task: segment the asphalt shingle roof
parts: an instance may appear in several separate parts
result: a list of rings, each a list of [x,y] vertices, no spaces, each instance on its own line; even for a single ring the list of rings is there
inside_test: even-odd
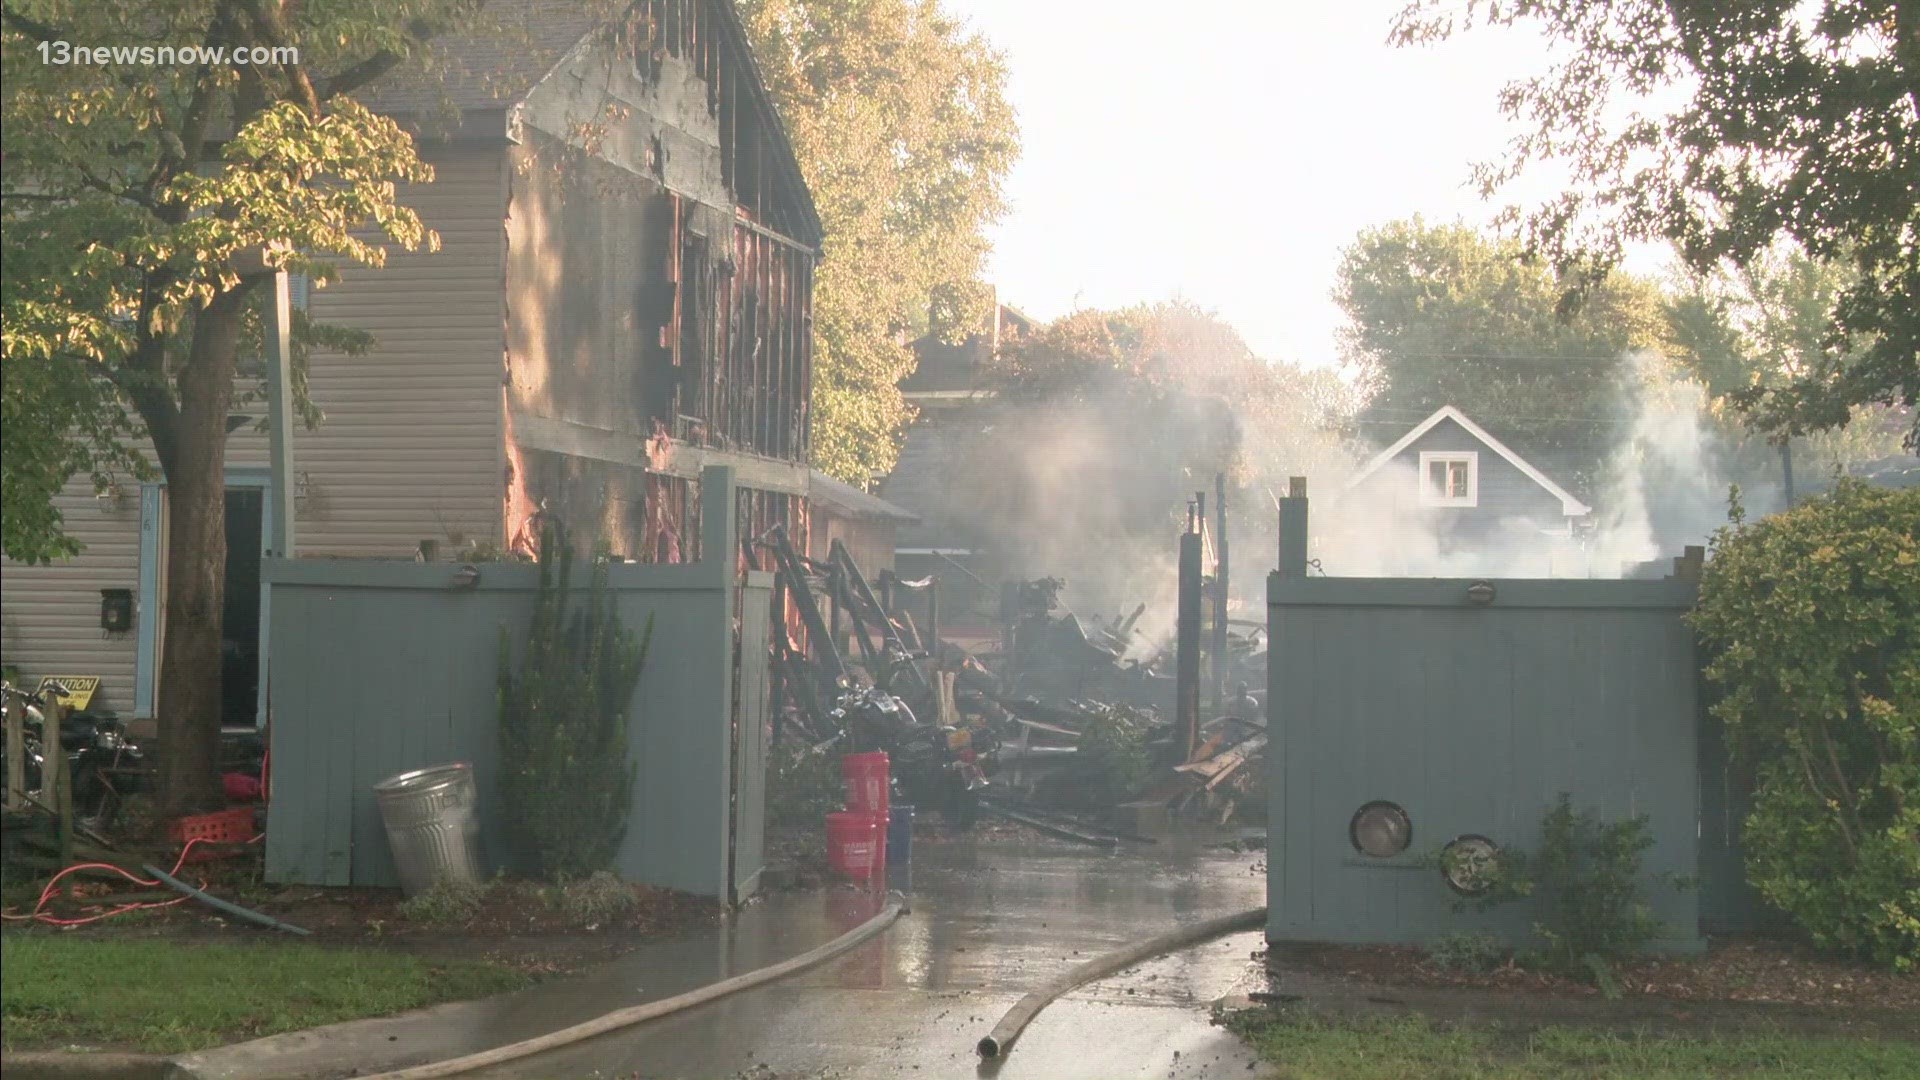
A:
[[[398,114],[506,108],[532,88],[571,48],[608,20],[620,5],[572,0],[522,0],[487,5],[488,28],[447,34],[432,39],[424,56],[409,60],[354,96],[375,111]]]

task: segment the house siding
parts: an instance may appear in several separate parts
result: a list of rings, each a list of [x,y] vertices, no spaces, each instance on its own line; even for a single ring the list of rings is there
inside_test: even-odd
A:
[[[294,432],[295,471],[308,477],[310,496],[296,510],[301,554],[321,556],[405,556],[424,538],[498,541],[501,528],[501,264],[504,155],[498,147],[443,147],[423,154],[437,168],[437,182],[404,188],[400,197],[442,236],[438,254],[392,252],[384,269],[344,269],[339,283],[311,295],[309,311],[316,320],[366,329],[376,335],[375,351],[363,358],[317,353],[310,362],[310,393],[327,415],[319,429]],[[95,498],[90,480],[77,476],[56,499],[70,534],[85,546],[76,558],[42,566],[6,561],[0,582],[0,656],[30,679],[50,674],[99,674],[98,707],[133,715],[138,631],[110,635],[99,628],[100,589],[140,589],[141,486],[124,480],[118,504]],[[227,458],[229,469],[268,465],[267,439],[249,428],[230,437]],[[136,621],[159,616],[142,609]]]
[[[997,405],[990,399],[980,399],[959,407],[925,408],[907,429],[894,469],[878,484],[878,496],[917,515],[921,521],[899,527],[897,545],[910,548],[975,549],[984,541],[974,523],[967,520],[947,496],[955,478],[967,468],[970,448],[992,427]]]
[[[55,500],[68,534],[85,546],[79,557],[46,565],[31,565],[7,560],[0,575],[0,656],[7,665],[18,667],[29,682],[50,674],[97,675],[103,680],[91,706],[131,715],[134,707],[136,633],[109,634],[100,627],[100,590],[111,588],[139,589],[140,485],[122,483],[122,497],[116,501],[96,498],[90,478],[74,477]]]
[[[308,478],[309,495],[297,512],[302,555],[367,557],[411,555],[425,538],[450,548],[466,541],[500,542],[502,525],[502,305],[505,156],[501,146],[441,147],[423,155],[436,167],[436,182],[409,187],[400,194],[442,238],[439,253],[392,251],[382,269],[347,268],[336,285],[313,293],[309,311],[314,319],[368,330],[376,338],[375,352],[363,357],[315,356],[310,391],[327,416],[318,429],[294,434],[295,470]]]
[[[837,540],[845,546],[855,565],[870,583],[878,581],[882,572],[895,569],[895,525],[890,522],[866,520],[833,514],[822,510],[816,501],[813,505],[811,536],[807,556],[815,560],[825,561],[829,556],[833,542]]]
[[[750,125],[741,83],[751,73],[722,62],[710,48],[685,41],[643,64],[599,39],[577,49],[509,111],[513,136],[506,216],[507,531],[514,548],[530,548],[538,526],[554,521],[625,556],[651,561],[691,557],[699,461],[727,462],[740,470],[742,535],[758,536],[777,522],[804,538],[812,249],[773,232],[781,204],[741,194],[738,173],[771,152],[779,133]],[[619,115],[588,138],[582,122]],[[706,20],[723,9],[705,2],[690,9]]]
[[[1498,453],[1452,420],[1447,418],[1412,443],[1393,459],[1396,468],[1384,468],[1357,487],[1353,493],[1376,505],[1388,503],[1409,510],[1420,507],[1417,482],[1421,452],[1471,451],[1478,454],[1478,501],[1474,507],[1442,508],[1432,511],[1445,517],[1454,532],[1462,538],[1493,533],[1523,523],[1541,529],[1563,529],[1566,520],[1561,502]]]

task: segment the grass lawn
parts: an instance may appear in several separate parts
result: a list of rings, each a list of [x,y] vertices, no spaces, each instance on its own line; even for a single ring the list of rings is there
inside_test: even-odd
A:
[[[31,931],[0,935],[0,1042],[9,1050],[79,1046],[176,1053],[323,1024],[402,1011],[447,1001],[474,998],[526,985],[530,977],[502,966],[474,961],[434,961],[397,953],[330,949],[297,942],[267,941],[245,944],[221,944]]]
[[[1250,1010],[1230,1015],[1226,1023],[1286,1080],[1523,1080],[1578,1077],[1582,1080],[1691,1080],[1709,1078],[1840,1080],[1920,1077],[1920,1043],[1804,1037],[1790,1032],[1706,1034],[1695,1036],[1644,1034],[1569,1026],[1519,1027],[1443,1025],[1418,1016],[1340,1020],[1308,1017],[1285,1011]]]

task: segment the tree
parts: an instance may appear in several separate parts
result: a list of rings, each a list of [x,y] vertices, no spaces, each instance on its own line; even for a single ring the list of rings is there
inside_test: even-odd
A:
[[[947,492],[956,516],[984,534],[985,548],[1023,560],[1019,570],[1065,575],[1081,610],[1111,610],[1120,605],[1160,601],[1156,583],[1170,584],[1168,546],[1181,527],[1181,510],[1198,490],[1213,491],[1217,472],[1227,476],[1235,542],[1268,543],[1270,493],[1284,491],[1286,476],[1319,472],[1344,473],[1351,465],[1326,422],[1343,408],[1340,379],[1332,372],[1308,372],[1258,358],[1235,329],[1215,314],[1184,301],[1108,310],[1079,310],[1004,345],[993,374],[1000,390],[990,419],[964,438]]]
[[[1027,397],[1079,394],[1117,384],[1140,374],[1145,362],[1144,350],[1148,325],[1154,315],[1153,307],[1141,305],[1112,310],[1082,309],[1042,325],[1021,337],[1010,339],[990,361],[992,377],[1006,393]]]
[[[0,279],[0,313],[4,313],[4,382],[0,384],[0,548],[9,558],[30,563],[45,563],[77,554],[80,545],[65,533],[55,497],[71,476],[85,472],[102,491],[120,473],[144,480],[152,472],[144,456],[130,450],[126,437],[131,427],[124,405],[83,366],[55,362],[48,350],[59,339],[57,330],[34,326],[31,305],[14,299],[16,279],[10,268]]]
[[[1006,74],[1001,57],[941,10],[938,0],[740,0],[740,10],[818,206],[828,236],[814,294],[815,336],[811,438],[815,465],[861,487],[892,467],[910,410],[896,386],[914,365],[904,341],[923,329],[958,335],[980,324],[988,295],[977,283],[988,244],[983,229],[1002,212],[1001,183],[1017,152],[1017,130],[1004,94]]]
[[[1350,320],[1342,335],[1345,359],[1372,394],[1359,419],[1380,433],[1403,431],[1444,405],[1453,404],[1503,437],[1512,437],[1530,448],[1556,448],[1585,454],[1593,466],[1609,448],[1622,398],[1622,383],[1630,352],[1662,348],[1667,329],[1660,291],[1651,283],[1616,273],[1593,288],[1576,304],[1563,304],[1566,283],[1541,262],[1528,260],[1518,243],[1491,239],[1464,225],[1430,225],[1417,218],[1363,231],[1341,260],[1334,295]]]
[[[0,245],[4,250],[7,553],[35,559],[73,552],[46,500],[76,471],[147,470],[143,442],[169,485],[166,625],[158,699],[162,730],[161,802],[170,813],[217,801],[221,617],[224,585],[224,462],[230,410],[250,393],[249,339],[258,341],[261,286],[280,268],[326,283],[339,259],[379,267],[389,244],[432,248],[438,241],[396,197],[396,184],[432,179],[405,131],[347,96],[420,52],[438,28],[477,22],[478,0],[426,0],[406,5],[357,2],[319,5],[267,0],[129,0],[111,5],[69,0],[6,0],[3,14],[5,188],[0,203]],[[66,64],[43,62],[40,46],[63,42],[136,48],[150,42],[247,52],[247,64],[207,58],[173,65],[106,56]],[[332,343],[365,345],[364,338],[335,334]]]
[[[1589,282],[1617,262],[1628,240],[1670,240],[1696,272],[1749,265],[1775,244],[1790,240],[1814,260],[1844,263],[1854,274],[1825,314],[1822,347],[1805,370],[1778,384],[1758,384],[1736,391],[1735,400],[1764,431],[1787,436],[1844,425],[1862,404],[1915,404],[1920,395],[1920,145],[1920,4],[1912,0],[1694,0],[1631,0],[1602,4],[1566,0],[1444,0],[1414,0],[1397,18],[1393,38],[1401,44],[1433,42],[1480,25],[1532,25],[1569,51],[1547,74],[1508,85],[1499,98],[1502,113],[1525,126],[1502,161],[1479,165],[1475,176],[1488,196],[1543,159],[1561,159],[1572,167],[1571,189],[1529,213],[1509,211],[1509,220],[1521,221],[1527,245]],[[1915,413],[1907,440],[1920,440],[1920,413]],[[1656,104],[1670,98],[1684,102],[1669,111]]]
[[[1727,415],[1754,391],[1786,387],[1817,370],[1827,347],[1829,313],[1853,280],[1850,266],[1815,260],[1794,249],[1765,252],[1743,267],[1684,274],[1668,305],[1675,357],[1682,368],[1704,387],[1724,439],[1731,445],[1746,441]],[[1855,405],[1852,423],[1791,441],[1813,452],[1806,464],[1819,470],[1884,457],[1898,452],[1903,420],[1886,405]]]
[[[1196,488],[1211,487],[1215,472],[1232,470],[1242,438],[1223,380],[1200,375],[1259,364],[1237,333],[1209,313],[1181,305],[1138,305],[1111,311],[1086,310],[1069,314],[1003,346],[992,373],[1001,390],[991,420],[964,443],[947,492],[957,517],[982,532],[990,548],[1023,559],[1022,571],[1061,573],[1074,585],[1076,598],[1105,605],[1136,602],[1141,598],[1100,595],[1089,563],[1111,564],[1115,580],[1129,577],[1133,560],[1113,549],[1130,543],[1163,550],[1170,523]],[[1137,581],[1114,580],[1117,587],[1137,588]],[[1103,545],[1099,558],[1086,557],[1096,545]]]

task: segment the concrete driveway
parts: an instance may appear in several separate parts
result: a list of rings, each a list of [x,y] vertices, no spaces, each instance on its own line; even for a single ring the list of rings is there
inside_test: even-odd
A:
[[[668,1080],[991,1076],[1056,1080],[1247,1075],[1253,1061],[1230,1036],[1208,1025],[1208,1003],[1259,987],[1264,981],[1249,956],[1263,945],[1259,931],[1237,934],[1083,987],[1045,1010],[996,1064],[982,1067],[973,1048],[1008,1008],[1037,984],[1098,955],[1183,925],[1262,905],[1265,875],[1252,872],[1260,856],[1203,851],[1171,842],[1112,853],[1064,843],[1028,845],[996,841],[921,843],[914,854],[912,910],[881,937],[806,973],[672,1016],[471,1076],[536,1080],[611,1077]],[[569,1027],[623,1007],[665,998],[807,952],[867,920],[884,906],[885,895],[842,887],[824,893],[782,894],[751,905],[722,927],[670,936],[577,976],[494,998],[281,1035],[178,1058],[183,1075],[212,1080],[345,1077],[455,1058]]]
[[[997,1066],[982,1066],[973,1047],[1011,1005],[1038,982],[1104,952],[1183,924],[1262,905],[1265,879],[1251,870],[1259,856],[1136,848],[1115,855],[1081,847],[961,843],[920,845],[915,853],[913,910],[878,941],[796,978],[479,1076],[528,1078],[623,1077],[698,1080],[735,1077],[930,1077],[1077,1078],[1246,1076],[1254,1059],[1208,1021],[1208,1003],[1226,994],[1254,989],[1259,981],[1249,955],[1263,945],[1259,932],[1235,935],[1082,988],[1044,1011]],[[556,993],[601,993],[603,1011],[795,955],[855,925],[881,906],[879,897],[842,888],[823,897],[779,898],[751,908],[731,927],[660,944],[616,961],[592,980],[598,991],[550,987],[546,1001],[558,1015],[578,1015],[581,1002],[553,1000]]]

